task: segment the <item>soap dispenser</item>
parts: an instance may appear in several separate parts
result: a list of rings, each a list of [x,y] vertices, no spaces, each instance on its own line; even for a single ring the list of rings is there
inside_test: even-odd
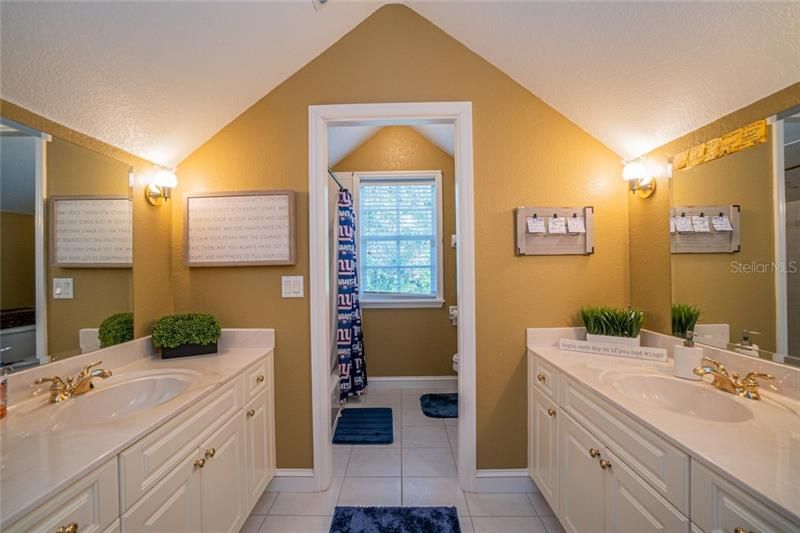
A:
[[[761,333],[744,329],[742,332],[742,338],[739,344],[735,346],[734,351],[749,356],[759,358],[759,346],[753,343],[751,339],[751,335],[759,335]]]
[[[694,369],[702,365],[703,353],[702,348],[696,347],[694,341],[695,335],[693,331],[687,331],[683,345],[675,345],[673,348],[673,372],[676,377],[693,380],[700,380],[703,378],[694,373]]]

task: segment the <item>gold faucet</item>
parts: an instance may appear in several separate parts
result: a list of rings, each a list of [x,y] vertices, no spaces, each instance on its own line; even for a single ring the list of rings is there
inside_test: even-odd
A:
[[[51,381],[49,403],[59,403],[72,397],[84,394],[95,387],[92,381],[95,377],[104,379],[112,376],[112,371],[107,369],[93,369],[91,368],[103,363],[99,360],[91,363],[82,369],[74,381],[72,377],[67,377],[66,382],[57,376],[42,378],[38,378],[34,383],[38,385]]]
[[[750,372],[742,380],[737,373],[729,374],[726,368],[720,362],[705,356],[701,362],[709,364],[695,368],[693,372],[699,376],[704,376],[710,374],[712,377],[712,386],[729,393],[738,395],[744,398],[755,400],[761,399],[759,391],[759,384],[756,378],[774,380],[773,374],[758,372]]]

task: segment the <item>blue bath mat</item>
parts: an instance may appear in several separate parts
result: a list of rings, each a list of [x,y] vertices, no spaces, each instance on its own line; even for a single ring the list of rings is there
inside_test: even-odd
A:
[[[336,507],[329,533],[460,533],[461,531],[455,507]]]
[[[426,394],[420,397],[420,403],[422,411],[427,416],[433,418],[458,418],[458,393],[447,393],[445,394]]]
[[[333,444],[393,444],[393,425],[391,408],[348,408],[342,409],[333,438]]]

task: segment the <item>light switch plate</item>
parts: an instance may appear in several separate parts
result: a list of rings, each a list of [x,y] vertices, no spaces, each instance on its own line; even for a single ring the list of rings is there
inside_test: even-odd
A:
[[[304,297],[304,276],[282,276],[281,280],[282,282],[282,298],[300,298]]]
[[[53,299],[74,299],[74,282],[73,278],[53,278]]]

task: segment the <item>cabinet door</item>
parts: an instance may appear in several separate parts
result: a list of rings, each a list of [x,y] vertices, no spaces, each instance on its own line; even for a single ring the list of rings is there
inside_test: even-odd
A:
[[[244,428],[244,413],[240,411],[208,439],[200,449],[206,462],[201,470],[202,520],[202,531],[219,533],[226,532],[238,532],[246,519],[245,508],[247,497],[245,490],[246,482]]]
[[[201,531],[201,481],[200,466],[195,464],[201,457],[199,449],[195,451],[185,458],[159,482],[141,499],[122,515],[121,524],[123,533],[176,532],[196,533]]]
[[[601,453],[610,466],[605,469],[606,483],[606,533],[643,533],[656,532],[687,533],[689,529],[689,520],[661,496],[612,453],[606,449]]]
[[[692,522],[708,533],[726,533],[742,530],[749,533],[779,533],[800,531],[800,525],[785,518],[697,462],[693,460],[692,469]]]
[[[268,412],[267,391],[264,391],[245,407],[245,426],[247,485],[247,494],[248,510],[253,508],[267,486],[271,478],[270,413]]]
[[[559,460],[559,519],[567,532],[580,533],[603,531],[605,522],[605,471],[599,467],[599,457],[591,457],[590,450],[601,450],[598,440],[574,421],[565,411],[559,411],[560,420],[558,426],[560,447]]]
[[[117,518],[119,513],[118,484],[118,469],[116,457],[94,471],[67,487],[50,500],[41,505],[28,515],[7,528],[3,529],[6,533],[28,533],[35,532],[50,533],[74,523],[81,533],[94,533],[101,532]]]
[[[534,446],[532,452],[533,457],[534,479],[541,493],[553,509],[558,509],[558,414],[556,404],[550,400],[537,390],[534,394],[533,431]]]

